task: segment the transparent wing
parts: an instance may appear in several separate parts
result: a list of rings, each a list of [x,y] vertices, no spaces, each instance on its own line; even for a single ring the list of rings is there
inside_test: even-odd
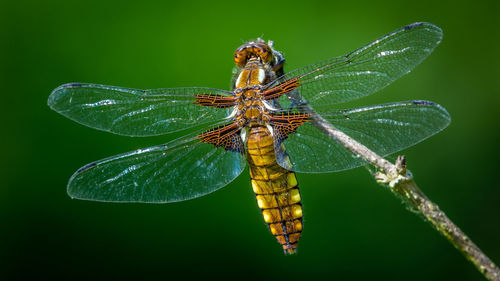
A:
[[[70,197],[79,199],[112,202],[127,202],[166,203],[187,200],[205,195],[225,186],[239,175],[245,167],[246,162],[243,154],[228,151],[200,141],[196,136],[181,140],[175,140],[168,143],[115,156],[91,163],[79,169],[71,178],[67,188]]]
[[[364,97],[380,90],[411,70],[429,55],[440,42],[442,38],[442,29],[430,23],[415,23],[394,31],[344,56],[337,57],[290,72],[270,83],[266,88],[271,89],[283,82],[297,79],[295,85],[305,101],[309,103],[312,107],[345,102]],[[297,100],[298,96],[290,95],[291,91],[279,99],[282,106],[286,107],[292,102],[300,104],[303,100]]]
[[[449,123],[451,119],[447,111],[438,104],[427,101],[407,101],[343,110],[329,110],[317,111],[320,115],[330,122],[333,126],[342,131],[355,140],[382,156],[388,155],[413,145],[435,134],[445,128]],[[290,135],[284,142],[286,151],[290,156],[291,163],[284,157],[277,157],[279,164],[286,168],[301,172],[330,172],[354,168],[366,164],[365,162],[338,143],[332,140],[309,122],[300,126],[296,133]]]
[[[48,98],[48,105],[55,111],[81,124],[97,129],[121,135],[134,136],[150,136],[164,134],[218,122],[228,115],[228,111],[220,108],[195,105],[196,95],[215,95],[228,96],[232,93],[221,90],[206,88],[179,88],[142,90],[94,84],[71,83],[63,85],[55,89]]]

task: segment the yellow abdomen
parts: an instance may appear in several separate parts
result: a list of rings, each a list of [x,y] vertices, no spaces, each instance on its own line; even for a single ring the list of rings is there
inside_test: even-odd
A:
[[[296,252],[296,247],[301,235],[302,227],[302,207],[300,194],[296,177],[294,172],[285,169],[278,165],[275,158],[274,141],[267,127],[251,127],[248,133],[247,150],[247,156],[252,184],[258,205],[261,210],[264,220],[272,233],[283,247],[284,251],[289,254]]]

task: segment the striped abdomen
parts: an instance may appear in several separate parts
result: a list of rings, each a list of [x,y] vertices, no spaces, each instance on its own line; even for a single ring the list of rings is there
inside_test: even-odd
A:
[[[300,194],[295,174],[291,171],[285,169],[278,165],[275,158],[274,141],[267,127],[251,127],[248,133],[247,150],[249,167],[253,190],[256,196],[257,202],[266,223],[272,233],[283,247],[285,253],[295,253],[302,229],[302,207]]]

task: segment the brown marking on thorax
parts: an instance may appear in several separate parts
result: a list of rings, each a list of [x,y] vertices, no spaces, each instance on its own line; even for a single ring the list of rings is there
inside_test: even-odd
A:
[[[235,83],[235,90],[238,101],[238,108],[240,115],[235,117],[238,121],[245,124],[250,127],[257,125],[264,125],[265,122],[269,120],[268,111],[263,104],[262,93],[258,86],[263,86],[263,83],[268,81],[269,71],[258,59],[250,59],[245,66],[240,72]],[[244,120],[244,122],[239,120]]]

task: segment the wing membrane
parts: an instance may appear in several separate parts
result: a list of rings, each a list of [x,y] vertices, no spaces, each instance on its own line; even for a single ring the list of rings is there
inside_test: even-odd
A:
[[[451,120],[447,111],[438,104],[427,101],[408,101],[343,110],[321,110],[317,112],[335,127],[380,155],[385,156],[396,152],[413,145],[431,136],[445,128]],[[295,134],[291,134],[284,142],[286,151],[290,156],[291,164],[285,156],[276,158],[281,166],[300,172],[331,172],[353,168],[366,164],[365,162],[338,143],[334,141],[309,122],[300,126]]]
[[[440,28],[429,23],[415,23],[396,30],[344,56],[337,57],[290,72],[270,83],[266,88],[271,89],[278,86],[284,81],[291,81],[296,78],[299,85],[297,89],[304,100],[314,107],[325,105],[341,103],[364,97],[380,90],[411,70],[429,55],[440,42],[442,37],[442,32]],[[303,101],[291,91],[286,96],[294,102],[299,104]],[[289,102],[283,95],[279,102],[286,106]]]
[[[201,106],[195,103],[196,95],[215,95],[228,96],[232,93],[221,90],[206,88],[178,88],[164,89],[142,90],[102,85],[73,83],[60,86],[53,91],[49,97],[48,104],[53,110],[77,122],[93,128],[121,135],[134,136],[150,136],[164,134],[204,125],[208,125],[219,122],[228,114],[227,110],[218,108]]]
[[[202,196],[225,186],[239,175],[244,168],[246,162],[243,154],[224,150],[202,142],[197,137],[191,137],[187,139],[172,141],[166,144],[138,150],[108,158],[86,165],[77,171],[71,178],[68,184],[68,194],[73,198],[98,201],[119,202],[167,203],[186,200]]]

